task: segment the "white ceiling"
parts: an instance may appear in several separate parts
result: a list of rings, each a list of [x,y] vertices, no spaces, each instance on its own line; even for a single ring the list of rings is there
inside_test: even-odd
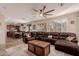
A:
[[[58,3],[41,3],[43,4],[39,3],[6,3],[4,4],[0,4],[0,12],[4,15],[6,16],[8,22],[17,22],[15,23],[20,22],[24,22],[22,23],[36,20],[45,19],[43,17],[39,16],[39,14],[33,11],[32,8],[37,9],[41,9],[45,4],[47,6],[45,11],[52,10],[50,9],[55,9],[55,11],[51,13],[54,15],[48,17],[53,17],[61,15],[75,11],[78,11],[79,10],[79,6],[78,8],[79,4],[71,3],[63,3],[65,4],[61,7]],[[73,10],[72,11],[72,9],[73,9]]]

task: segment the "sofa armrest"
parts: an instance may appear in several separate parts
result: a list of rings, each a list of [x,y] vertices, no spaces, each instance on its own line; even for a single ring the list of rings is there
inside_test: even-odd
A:
[[[74,39],[70,41],[76,43],[79,41],[75,39]]]

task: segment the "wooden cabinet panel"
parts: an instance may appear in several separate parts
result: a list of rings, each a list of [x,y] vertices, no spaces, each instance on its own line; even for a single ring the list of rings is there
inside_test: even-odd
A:
[[[43,55],[43,49],[39,47],[36,46],[35,49],[35,53],[38,55]]]
[[[34,46],[32,44],[28,44],[28,48],[29,46],[28,50],[31,50],[29,51],[34,52]]]

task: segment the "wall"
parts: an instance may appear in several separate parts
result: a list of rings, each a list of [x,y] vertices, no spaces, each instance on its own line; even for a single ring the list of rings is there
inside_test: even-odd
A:
[[[77,16],[77,12],[76,12],[74,13],[73,13],[61,16],[55,18],[40,20],[42,21],[38,20],[40,21],[34,21],[30,23],[32,24],[45,23],[47,23],[47,31],[49,32],[50,31],[49,27],[49,23],[55,20],[61,21],[62,20],[66,20],[67,22],[66,27],[67,25],[66,30],[66,32],[69,32],[77,34],[77,40],[79,40],[79,26],[78,28],[79,24],[79,17],[77,17],[79,14]],[[72,19],[73,20],[75,21],[74,24],[71,24]]]
[[[3,45],[5,45],[6,33],[6,27],[5,18],[1,13],[0,15],[0,46]]]
[[[77,28],[77,38],[79,42],[79,16],[77,17],[77,21],[76,22],[77,24],[76,24],[76,28]],[[79,14],[78,14],[79,15]]]
[[[68,19],[67,26],[67,31],[70,32],[78,34],[77,33],[77,28],[76,27],[77,23],[76,14],[72,14],[68,16],[67,19]],[[72,25],[71,21],[75,21],[74,22]]]

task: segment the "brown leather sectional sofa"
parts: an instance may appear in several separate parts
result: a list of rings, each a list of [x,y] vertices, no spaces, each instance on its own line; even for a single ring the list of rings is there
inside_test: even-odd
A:
[[[30,32],[31,37],[33,38],[33,37],[38,40],[47,41],[51,43],[52,44],[54,44],[56,40],[66,40],[66,38],[70,36],[71,37],[75,37],[70,41],[77,43],[76,36],[76,34],[72,33],[59,32]],[[50,35],[52,35],[52,38],[47,37]]]
[[[76,39],[76,34],[74,33],[60,32],[29,32],[31,37],[31,40],[39,40],[49,42],[54,45],[55,45],[55,49],[66,52],[67,53],[74,55],[79,55],[79,46],[77,44],[78,41]],[[69,37],[74,37],[71,41],[67,41],[66,38]],[[50,35],[52,35],[52,38],[47,37]],[[27,39],[24,41],[28,42],[30,40]]]

